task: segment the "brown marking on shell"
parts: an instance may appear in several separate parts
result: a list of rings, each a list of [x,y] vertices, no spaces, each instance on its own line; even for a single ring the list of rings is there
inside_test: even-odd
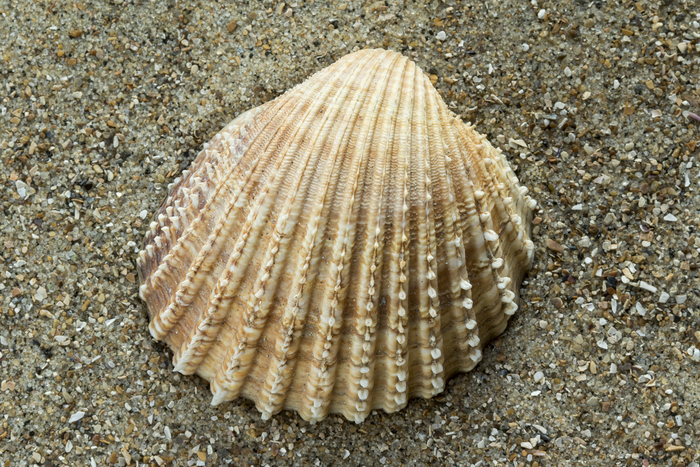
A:
[[[297,411],[305,420],[319,420],[334,412],[360,423],[373,409],[399,411],[413,397],[429,398],[442,391],[451,375],[471,370],[480,360],[483,346],[504,330],[509,316],[517,310],[517,290],[534,254],[528,231],[535,203],[519,183],[504,156],[470,125],[465,124],[448,109],[424,73],[412,62],[397,53],[381,50],[364,50],[346,56],[273,101],[240,115],[217,134],[176,182],[154,218],[137,261],[142,282],[140,293],[151,315],[150,333],[173,348],[175,369],[186,374],[198,374],[211,383],[214,405],[242,396],[253,400],[265,418],[284,409]]]

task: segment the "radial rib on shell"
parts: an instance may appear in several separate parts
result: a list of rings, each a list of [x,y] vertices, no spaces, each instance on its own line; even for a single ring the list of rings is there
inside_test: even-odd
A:
[[[266,418],[284,409],[297,411],[305,420],[319,420],[334,412],[359,423],[375,408],[394,413],[415,397],[429,398],[444,390],[446,380],[456,373],[470,371],[480,359],[483,346],[504,330],[509,316],[517,310],[517,291],[534,253],[528,230],[535,203],[519,183],[501,152],[449,110],[427,77],[414,63],[397,53],[381,50],[365,50],[350,54],[274,100],[238,116],[206,145],[191,167],[174,182],[166,200],[154,217],[138,260],[142,284],[139,292],[149,307],[151,335],[171,345],[176,371],[199,375],[210,382],[214,405],[242,396],[253,401]]]

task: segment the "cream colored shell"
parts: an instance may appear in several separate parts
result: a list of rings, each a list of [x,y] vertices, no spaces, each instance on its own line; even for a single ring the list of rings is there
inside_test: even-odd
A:
[[[364,50],[348,55],[281,96],[236,118],[208,143],[190,168],[173,184],[169,195],[155,216],[138,259],[142,282],[140,293],[151,315],[150,332],[173,348],[175,369],[185,374],[196,373],[210,382],[214,405],[242,396],[252,400],[266,418],[284,409],[297,411],[305,420],[319,420],[334,412],[360,423],[373,409],[397,412],[413,397],[429,398],[444,390],[446,380],[456,373],[470,371],[480,360],[483,346],[502,331],[517,308],[516,295],[523,276],[532,263],[533,247],[528,231],[534,202],[519,184],[502,153],[447,108],[423,71],[400,54],[382,50]]]

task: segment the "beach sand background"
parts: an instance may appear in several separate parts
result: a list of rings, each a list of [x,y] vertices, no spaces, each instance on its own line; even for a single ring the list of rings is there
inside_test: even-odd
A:
[[[432,1],[309,1],[281,2],[111,1],[2,1],[0,10],[0,466],[270,465],[698,466],[700,422],[700,322],[698,281],[699,213],[698,123],[691,113],[700,111],[700,5],[693,1]],[[521,289],[521,307],[503,335],[485,349],[484,358],[474,371],[450,379],[444,393],[431,400],[413,400],[399,414],[374,413],[360,426],[334,415],[314,426],[286,411],[265,422],[250,402],[241,399],[211,408],[208,384],[198,377],[173,374],[170,350],[150,338],[145,305],[139,300],[135,256],[151,217],[164,198],[168,186],[216,132],[239,113],[266,102],[351,51],[368,47],[384,47],[408,55],[428,74],[450,108],[504,150],[518,176],[540,203],[534,227],[536,261]]]

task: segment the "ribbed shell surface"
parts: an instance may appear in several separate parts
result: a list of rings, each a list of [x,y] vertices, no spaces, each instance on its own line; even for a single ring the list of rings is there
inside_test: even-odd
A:
[[[334,412],[359,423],[375,408],[394,413],[415,397],[429,398],[442,391],[449,376],[471,370],[480,359],[483,345],[504,330],[509,316],[517,310],[516,295],[523,276],[530,266],[534,247],[528,236],[534,202],[519,183],[502,154],[448,109],[426,76],[414,63],[397,53],[381,50],[364,50],[348,55],[271,102],[242,114],[215,136],[185,173],[172,186],[166,201],[156,214],[138,259],[142,284],[139,293],[148,306],[152,336],[171,345],[176,371],[199,375],[210,382],[214,405],[242,396],[253,401],[265,418],[284,409],[297,411],[305,420],[319,420]]]

